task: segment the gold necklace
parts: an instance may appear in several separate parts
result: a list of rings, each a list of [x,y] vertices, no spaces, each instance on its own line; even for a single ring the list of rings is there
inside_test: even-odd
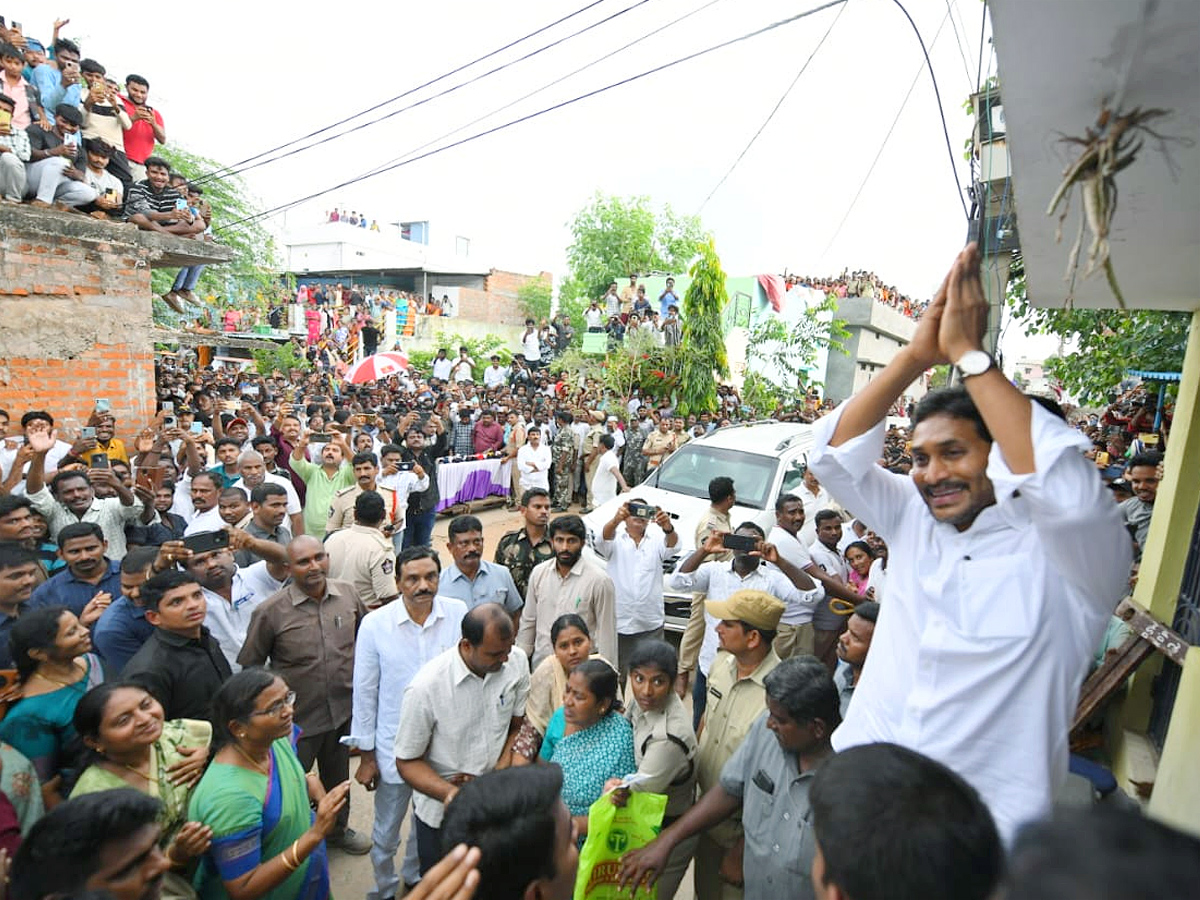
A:
[[[122,764],[124,768],[134,773],[148,782],[157,786],[159,783],[159,779],[149,774],[149,768],[145,773],[129,764]]]
[[[34,674],[51,683],[66,687],[76,687],[83,676],[81,672],[75,681],[65,681],[49,676],[39,671]],[[76,673],[79,673],[79,664],[72,662],[73,668]]]
[[[253,766],[255,770],[265,775],[269,775],[269,761],[266,767],[262,765],[241,748],[236,742],[232,742],[235,750],[247,761]]]

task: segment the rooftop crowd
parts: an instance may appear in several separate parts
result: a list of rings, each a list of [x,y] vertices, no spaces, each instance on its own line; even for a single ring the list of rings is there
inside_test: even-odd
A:
[[[638,486],[683,448],[750,413],[724,385],[718,407],[685,416],[665,404],[550,375],[530,336],[509,366],[440,351],[429,369],[355,387],[325,371],[242,373],[164,356],[156,366],[157,412],[149,422],[122,422],[103,399],[79,433],[66,433],[49,410],[0,411],[0,668],[15,670],[0,733],[0,868],[11,865],[11,897],[34,900],[98,891],[119,900],[180,896],[325,900],[331,854],[371,854],[371,897],[570,898],[594,803],[630,804],[637,793],[665,794],[661,834],[622,855],[604,877],[673,898],[691,867],[697,898],[987,898],[1126,897],[1139,877],[1156,897],[1183,897],[1195,887],[1198,842],[1110,801],[1103,810],[1050,813],[1066,771],[1066,731],[1084,673],[1101,656],[1153,507],[1168,429],[1153,433],[1146,393],[1130,391],[1094,418],[1023,397],[978,348],[984,305],[970,248],[959,258],[907,349],[860,394],[835,408],[811,398],[784,416],[813,423],[814,443],[801,485],[773,499],[773,528],[750,521],[733,478],[712,472],[707,508],[690,534],[638,496]],[[512,462],[511,497],[522,523],[490,546],[479,517],[454,515],[444,540],[433,538],[441,468],[488,455]],[[927,394],[903,429],[885,424],[910,382],[941,359],[957,361],[965,386]],[[694,598],[681,646],[665,640],[664,589]],[[372,834],[349,828],[350,777],[371,793]],[[1020,730],[1020,753],[995,752]]]
[[[128,223],[141,229],[201,240],[212,240],[212,213],[201,188],[154,151],[167,140],[163,115],[149,100],[150,84],[145,75],[130,73],[121,85],[102,62],[82,55],[80,44],[60,34],[70,20],[56,20],[49,41],[26,34],[19,22],[0,22],[0,202],[82,213],[106,221]],[[182,302],[199,303],[195,290],[204,266],[181,268],[171,289],[162,298],[178,312],[183,312]]]
[[[834,294],[839,298],[852,297],[867,297],[890,306],[911,319],[919,319],[930,303],[926,300],[918,300],[905,295],[893,286],[885,284],[879,276],[863,270],[853,272],[845,271],[837,277],[820,277],[789,275],[784,278],[788,291],[793,286],[811,288]]]

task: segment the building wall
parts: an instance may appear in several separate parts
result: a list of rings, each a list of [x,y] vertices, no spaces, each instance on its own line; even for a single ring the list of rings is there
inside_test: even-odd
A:
[[[5,328],[0,329],[0,405],[16,419],[29,409],[46,409],[54,415],[58,426],[74,437],[93,409],[95,398],[109,399],[118,422],[118,434],[127,437],[141,428],[155,410],[150,277],[151,268],[176,258],[173,254],[205,254],[196,261],[219,262],[231,258],[227,247],[137,231],[130,226],[99,221],[74,214],[12,206],[0,208],[0,308]]]
[[[843,344],[846,353],[831,352],[827,362],[824,394],[827,398],[841,402],[861,390],[908,344],[916,330],[916,322],[887,305],[864,297],[848,297],[840,299],[835,317],[843,320],[851,336]],[[920,380],[911,386],[906,393],[914,400],[925,394],[925,389]]]

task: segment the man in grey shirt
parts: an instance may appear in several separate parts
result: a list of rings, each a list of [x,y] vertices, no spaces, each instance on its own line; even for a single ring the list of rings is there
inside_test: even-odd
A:
[[[1138,560],[1143,551],[1152,515],[1159,482],[1158,470],[1162,460],[1158,453],[1143,453],[1133,457],[1128,464],[1125,477],[1129,481],[1135,496],[1120,503],[1121,512],[1136,544],[1135,555]]]
[[[723,768],[719,785],[705,793],[700,801],[644,848],[627,854],[621,861],[620,882],[622,887],[656,881],[675,846],[692,835],[712,827],[740,809],[745,829],[742,873],[726,873],[731,881],[741,874],[745,897],[779,900],[813,900],[811,870],[816,847],[810,822],[809,789],[818,768],[832,753],[829,737],[840,722],[838,692],[824,664],[808,655],[786,659],[764,678],[768,710],[755,722],[742,744]]]

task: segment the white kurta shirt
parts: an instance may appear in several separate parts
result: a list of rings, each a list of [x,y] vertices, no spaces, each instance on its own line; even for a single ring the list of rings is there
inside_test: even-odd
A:
[[[549,491],[549,472],[552,459],[550,445],[544,441],[540,441],[538,447],[534,448],[531,444],[526,444],[520,447],[518,451],[516,461],[519,473],[519,483],[522,493],[526,490],[533,488],[541,488]],[[531,467],[536,466],[536,471]]]
[[[1068,732],[1088,663],[1112,612],[1125,592],[1132,550],[1120,516],[1092,464],[1082,456],[1088,440],[1033,403],[1032,428],[1036,472],[1013,475],[995,444],[986,469],[998,499],[964,532],[934,519],[910,478],[878,467],[884,441],[884,423],[835,449],[828,446],[842,410],[816,422],[810,466],[840,501],[867,519],[890,546],[887,594],[848,716],[832,738],[836,750],[873,742],[895,742],[926,754],[955,770],[978,790],[991,809],[1003,838],[1010,843],[1020,824],[1049,812],[1053,791],[1067,774]]]
[[[461,622],[468,609],[461,600],[435,595],[430,614],[421,626],[413,621],[401,597],[363,617],[356,640],[351,734],[342,742],[365,752],[375,752],[381,780],[390,784],[402,783],[395,762],[394,747],[405,690],[422,666],[443,652],[456,646],[461,635]]]
[[[678,544],[672,548],[666,547],[666,537],[659,527],[648,528],[640,543],[635,543],[621,523],[612,541],[606,541],[598,534],[593,546],[596,552],[608,560],[607,573],[613,580],[616,597],[616,618],[618,634],[628,635],[651,631],[663,626],[665,621],[663,598],[663,562],[677,552]]]
[[[520,648],[514,646],[502,668],[481,678],[470,671],[462,659],[459,648],[454,645],[421,667],[405,691],[394,749],[394,759],[424,759],[443,779],[455,774],[482,775],[494,769],[506,742],[512,718],[523,718],[530,685],[529,659]],[[443,802],[414,790],[414,807],[417,817],[430,828],[440,828],[444,811]]]

